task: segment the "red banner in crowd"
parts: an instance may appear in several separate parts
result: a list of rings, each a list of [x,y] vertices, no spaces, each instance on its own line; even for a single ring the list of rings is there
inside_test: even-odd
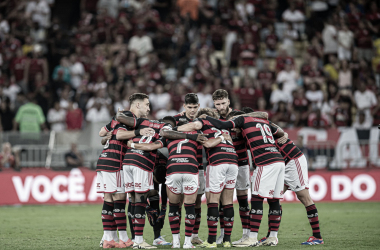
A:
[[[56,171],[41,169],[26,169],[21,172],[5,171],[0,173],[0,181],[1,185],[0,194],[0,205],[31,204],[51,204],[74,203],[102,203],[102,195],[96,193],[96,172],[83,168],[68,171]],[[328,171],[317,171],[309,174],[310,193],[313,201],[380,201],[380,170],[376,169],[370,170],[362,170]],[[295,201],[297,200],[293,192],[289,191],[285,193],[284,201]]]

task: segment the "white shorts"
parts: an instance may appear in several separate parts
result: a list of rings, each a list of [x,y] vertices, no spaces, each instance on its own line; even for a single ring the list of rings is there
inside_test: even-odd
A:
[[[166,176],[166,181],[165,183],[168,188],[172,193],[177,194],[181,194],[190,195],[196,193],[198,189],[198,175],[196,174],[190,174],[176,173],[178,174],[173,174]]]
[[[216,193],[220,193],[222,192],[224,188],[230,189],[234,189],[236,184],[236,180],[238,173],[238,167],[237,165],[229,164],[220,164],[222,165],[212,166],[207,166],[206,175],[206,192]]]
[[[239,190],[248,190],[250,186],[250,166],[246,165],[242,166],[239,166],[238,168],[238,172],[236,184],[236,189]]]
[[[199,181],[198,190],[198,194],[204,194],[205,192],[205,185],[206,179],[204,174],[204,170],[199,170]]]
[[[96,189],[97,193],[124,193],[124,179],[123,175],[122,170],[115,172],[97,171],[97,185]]]
[[[285,163],[279,162],[268,165],[264,166],[257,166],[253,173],[251,181],[251,187],[252,195],[257,195],[263,198],[268,198],[273,199],[271,198],[283,199],[283,192],[285,169]]]
[[[130,165],[123,165],[124,178],[125,184],[125,193],[135,192],[138,193],[144,193],[150,190],[154,190],[153,177],[153,172],[149,172],[142,169],[138,167]]]
[[[285,175],[284,182],[287,187],[292,191],[297,192],[309,188],[308,175],[308,166],[306,158],[303,154],[302,156],[296,159],[290,160],[288,163],[285,167]]]

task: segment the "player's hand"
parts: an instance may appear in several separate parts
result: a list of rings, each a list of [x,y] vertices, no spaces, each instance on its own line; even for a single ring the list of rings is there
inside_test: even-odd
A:
[[[140,134],[144,136],[149,136],[147,137],[151,136],[154,136],[155,132],[155,130],[151,128],[144,128],[140,130]]]
[[[232,128],[231,130],[236,132],[237,134],[241,134],[241,132],[242,132],[240,128]]]
[[[112,131],[108,132],[107,132],[106,136],[105,136],[107,140],[111,140],[112,136]]]
[[[195,141],[203,143],[208,140],[207,136],[209,135],[207,134],[197,134],[197,140]]]
[[[224,139],[231,142],[232,144],[233,141],[230,135],[228,134],[223,134]]]
[[[280,137],[278,140],[279,143],[282,144],[283,144],[287,141],[288,137],[288,133],[285,132],[283,137]]]
[[[129,140],[127,144],[128,147],[131,148],[131,144],[134,142],[131,140]]]
[[[161,223],[162,227],[163,226],[166,214],[166,205],[162,205],[161,207],[161,211],[157,219],[157,223]]]
[[[207,117],[207,115],[206,114],[203,114],[197,118],[206,119]]]
[[[182,112],[177,115],[183,116],[185,113],[185,111]]]

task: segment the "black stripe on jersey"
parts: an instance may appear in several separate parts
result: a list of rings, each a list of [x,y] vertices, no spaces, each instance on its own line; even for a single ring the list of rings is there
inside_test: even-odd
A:
[[[241,136],[238,137],[236,132],[235,131],[231,131],[231,136],[233,140],[233,144],[238,157],[238,166],[244,166],[249,164],[248,162],[248,158],[246,142],[245,138]]]
[[[302,151],[296,146],[292,140],[288,139],[287,140],[284,144],[282,144],[278,143],[278,140],[276,140],[276,145],[280,152],[285,162],[286,165],[290,160],[299,158],[300,157],[303,155]]]

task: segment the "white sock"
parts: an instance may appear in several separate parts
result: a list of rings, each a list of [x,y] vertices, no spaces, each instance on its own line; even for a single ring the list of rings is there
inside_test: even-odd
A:
[[[224,228],[221,228],[221,235],[224,235]]]
[[[250,232],[249,234],[249,238],[256,238],[257,240],[258,233],[256,232]]]
[[[118,242],[119,240],[118,235],[116,229],[115,231],[111,231],[112,233],[113,238],[115,242]]]
[[[192,234],[192,235],[191,239],[192,238],[198,237],[198,234]]]
[[[104,231],[104,234],[103,239],[107,241],[112,241],[113,240],[113,236],[112,231]]]
[[[269,237],[276,237],[277,239],[278,231],[271,231]]]
[[[173,234],[173,245],[178,244],[179,244],[179,234]]]
[[[185,242],[184,243],[188,245],[191,244],[191,237],[187,236],[185,236]]]
[[[126,231],[119,231],[119,236],[120,240],[124,241],[125,242],[129,240],[129,238]]]
[[[249,234],[250,229],[243,229],[243,235]]]
[[[143,243],[143,236],[139,236],[135,235],[135,241],[138,245],[139,244]]]

